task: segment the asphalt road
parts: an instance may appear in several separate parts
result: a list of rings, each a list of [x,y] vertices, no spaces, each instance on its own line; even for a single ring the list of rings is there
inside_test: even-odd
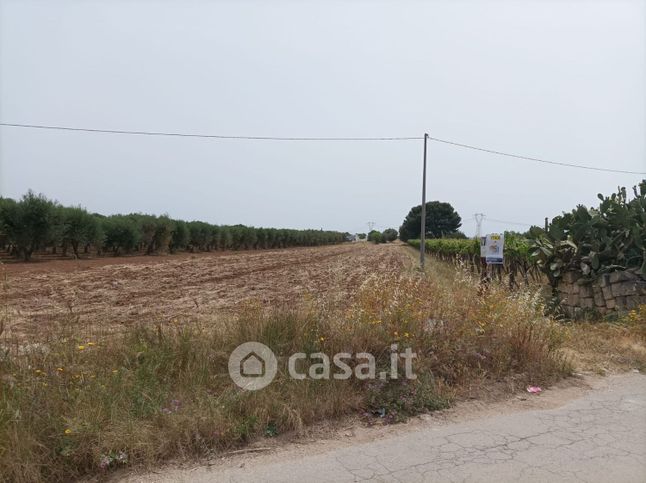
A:
[[[389,481],[488,482],[646,482],[646,375],[632,373],[609,377],[603,387],[590,391],[558,408],[497,414],[465,422],[436,426],[431,425],[383,439],[334,449],[320,454],[274,457],[270,459],[249,457],[241,464],[168,470],[129,481],[254,482],[322,482]]]

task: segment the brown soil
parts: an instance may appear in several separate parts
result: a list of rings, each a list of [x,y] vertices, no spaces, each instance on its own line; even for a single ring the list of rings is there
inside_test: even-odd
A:
[[[152,323],[207,318],[234,310],[242,303],[252,301],[264,304],[281,304],[323,294],[347,298],[370,273],[398,270],[409,264],[410,259],[400,246],[356,243],[327,247],[216,253],[186,254],[158,257],[107,258],[73,261],[52,261],[29,264],[3,265],[4,288],[2,292],[2,305],[7,308],[6,335],[35,340],[64,315],[70,315],[81,324],[100,324],[102,331],[143,321]]]

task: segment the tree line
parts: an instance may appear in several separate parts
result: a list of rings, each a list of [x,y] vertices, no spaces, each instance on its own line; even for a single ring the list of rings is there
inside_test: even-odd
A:
[[[348,239],[349,234],[335,231],[259,228],[240,225],[216,225],[200,221],[188,221],[173,219],[166,215],[159,216],[137,213],[107,216],[89,212],[81,206],[64,206],[40,194],[30,191],[20,199],[0,198],[0,248],[28,262],[36,252],[46,250],[64,256],[94,253],[98,255],[111,254],[115,255],[135,253],[150,254],[183,251],[204,251],[283,248],[301,246],[316,246],[340,243]]]

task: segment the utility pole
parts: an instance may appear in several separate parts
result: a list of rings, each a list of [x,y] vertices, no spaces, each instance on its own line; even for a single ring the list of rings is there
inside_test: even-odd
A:
[[[422,191],[421,218],[420,245],[420,269],[423,271],[425,267],[425,235],[426,225],[425,221],[426,215],[426,182],[427,160],[427,145],[428,135],[426,132],[424,135],[423,160],[423,168]]]
[[[485,214],[481,213],[475,213],[474,216],[476,223],[476,237],[479,242],[481,235],[481,230],[482,222],[485,217]]]
[[[370,233],[373,229],[376,224],[374,221],[370,221],[366,223],[368,227],[368,233]]]

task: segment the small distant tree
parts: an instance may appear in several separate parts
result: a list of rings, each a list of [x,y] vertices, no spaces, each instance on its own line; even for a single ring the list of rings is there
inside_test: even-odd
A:
[[[23,196],[19,202],[3,202],[1,206],[2,212],[1,217],[6,235],[15,248],[17,255],[22,257],[26,262],[31,259],[33,252],[43,247],[52,238],[54,213],[56,204],[41,194],[37,195],[30,190]]]
[[[107,217],[102,220],[102,228],[105,235],[105,245],[106,249],[111,250],[115,256],[119,255],[121,251],[129,252],[135,248],[140,242],[142,236],[137,223],[132,217],[119,215]]]
[[[385,242],[391,242],[397,239],[398,235],[398,231],[397,230],[392,228],[387,228],[382,234],[383,238]]]
[[[0,231],[2,239],[3,248],[9,247],[13,255],[18,255],[16,247],[10,232],[10,225],[17,222],[18,213],[17,202],[10,198],[0,198]]]
[[[211,231],[212,231],[210,225],[204,222],[198,221],[192,221],[187,224],[189,232],[189,243],[191,251],[202,251],[210,249]]]
[[[376,244],[383,243],[384,243],[384,238],[382,233],[376,230],[372,230],[367,236],[367,240]]]
[[[172,237],[175,227],[174,223],[166,214],[156,218],[154,240],[152,251],[149,249],[148,253],[157,252],[165,252],[169,250],[172,242]]]
[[[226,226],[222,226],[221,229],[221,242],[220,242],[222,250],[230,250],[233,246],[233,236],[230,227]]]
[[[173,229],[171,237],[170,246],[170,251],[173,253],[179,250],[184,250],[189,242],[189,231],[188,226],[186,222],[181,220],[173,220]]]
[[[457,233],[461,225],[461,218],[459,215],[449,203],[437,201],[426,202],[426,212],[425,233],[428,238],[438,238],[447,237]],[[400,239],[403,241],[419,238],[421,230],[421,205],[417,205],[410,210],[399,230]]]
[[[256,243],[254,247],[254,248],[258,249],[262,249],[266,248],[267,236],[267,232],[268,231],[263,228],[260,228],[256,229]]]
[[[100,238],[99,233],[100,231],[99,222],[96,217],[87,212],[84,208],[79,206],[75,207],[67,207],[61,208],[59,214],[61,222],[61,238],[64,247],[71,246],[74,254],[78,259],[79,256],[79,246],[94,243]]]
[[[158,227],[156,217],[150,215],[138,214],[132,214],[128,216],[133,222],[137,224],[137,227],[140,234],[140,242],[146,254],[152,254],[155,250],[155,239]]]
[[[360,240],[365,240],[367,236],[367,234],[365,233],[358,233],[357,236]]]

